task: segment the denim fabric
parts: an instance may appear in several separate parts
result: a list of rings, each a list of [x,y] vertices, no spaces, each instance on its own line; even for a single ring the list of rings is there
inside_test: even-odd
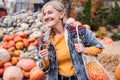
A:
[[[70,55],[74,70],[75,70],[75,75],[77,76],[78,80],[88,80],[88,78],[86,74],[84,65],[83,60],[81,56],[81,54],[78,54],[74,47],[74,43],[78,42],[77,41],[77,37],[76,34],[77,34],[75,29],[75,25],[71,25],[65,24],[65,36],[67,47],[69,51]],[[99,48],[103,48],[102,44],[95,38],[94,37],[92,33],[92,31],[86,29],[86,28],[82,26],[81,25],[78,29],[80,39],[81,39],[84,46],[87,47],[91,46],[95,46]],[[58,64],[56,58],[56,53],[55,48],[53,43],[52,42],[49,49],[50,57],[50,61],[49,70],[47,70],[47,80],[58,80]],[[44,67],[40,65],[41,69],[42,68]]]

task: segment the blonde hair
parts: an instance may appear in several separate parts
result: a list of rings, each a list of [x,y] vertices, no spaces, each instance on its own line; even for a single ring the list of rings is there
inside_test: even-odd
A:
[[[60,12],[64,13],[64,17],[62,19],[63,24],[66,20],[66,12],[64,6],[61,2],[57,1],[53,1],[55,0],[51,1],[50,1],[45,4],[42,8],[42,19],[43,17],[43,12],[45,8],[49,5],[50,5],[59,12]],[[51,29],[47,43],[48,42],[50,42],[53,38],[55,34],[55,31],[52,29]]]
[[[43,16],[43,12],[45,8],[49,5],[50,5],[59,12],[65,13],[64,14],[64,16],[62,20],[64,23],[66,20],[66,12],[64,6],[61,2],[57,1],[53,1],[55,0],[51,1],[50,1],[45,4],[42,8],[42,18]]]

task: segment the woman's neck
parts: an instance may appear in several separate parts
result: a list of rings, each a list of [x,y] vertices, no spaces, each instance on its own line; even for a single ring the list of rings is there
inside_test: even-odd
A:
[[[64,33],[64,26],[61,24],[60,24],[54,28],[55,33],[55,37],[59,37],[63,35]]]

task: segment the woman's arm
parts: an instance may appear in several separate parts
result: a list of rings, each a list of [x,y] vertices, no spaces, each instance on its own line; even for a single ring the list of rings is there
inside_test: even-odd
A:
[[[85,36],[86,38],[85,47],[86,45],[87,55],[96,55],[102,52],[103,47],[104,48],[102,44],[103,43],[101,43],[96,39],[98,38],[95,38],[92,31],[87,29],[86,30],[86,35]]]

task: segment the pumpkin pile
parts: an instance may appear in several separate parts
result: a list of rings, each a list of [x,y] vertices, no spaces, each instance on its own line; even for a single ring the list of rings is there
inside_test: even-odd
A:
[[[5,80],[12,80],[10,79],[19,80],[23,80],[23,78],[29,79],[32,80],[38,80],[36,79],[41,80],[44,78],[44,73],[37,64],[35,60],[31,59],[27,59],[13,56],[11,56],[10,52],[8,50],[1,48],[0,51],[0,77],[4,78],[2,79]]]

